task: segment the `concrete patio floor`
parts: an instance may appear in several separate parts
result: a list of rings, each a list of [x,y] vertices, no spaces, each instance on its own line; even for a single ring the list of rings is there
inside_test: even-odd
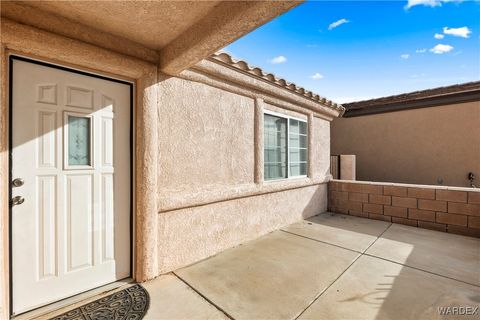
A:
[[[143,284],[150,295],[150,307],[144,319],[367,319],[480,319],[480,311],[473,315],[443,316],[439,314],[438,307],[480,307],[480,239],[472,238],[339,214],[325,213],[286,227],[262,237],[222,252],[215,256]],[[66,309],[54,312],[60,313]]]
[[[437,307],[462,306],[480,306],[480,239],[471,238],[350,216],[325,213],[289,226],[260,238],[223,252],[215,256],[144,284],[151,296],[151,307],[145,319],[368,319],[456,319],[456,316],[440,316]],[[480,313],[457,317],[463,319],[480,319]]]

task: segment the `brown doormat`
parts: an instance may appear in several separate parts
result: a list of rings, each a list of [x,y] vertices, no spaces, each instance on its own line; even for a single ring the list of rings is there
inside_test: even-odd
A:
[[[61,315],[55,317],[50,320],[121,320],[125,319],[132,320],[142,319],[148,310],[149,306],[149,296],[147,291],[146,291],[139,283],[110,295],[79,307]]]

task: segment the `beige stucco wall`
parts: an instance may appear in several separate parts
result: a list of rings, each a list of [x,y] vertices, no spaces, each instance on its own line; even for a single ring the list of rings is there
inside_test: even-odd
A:
[[[331,125],[331,148],[332,154],[356,154],[357,168],[357,180],[437,185],[437,179],[443,179],[443,185],[468,187],[469,183],[467,176],[468,172],[474,172],[477,177],[477,184],[480,184],[480,101],[466,103],[433,107],[388,113],[348,118],[339,118],[334,120]]]
[[[167,190],[187,194],[194,190],[205,189],[212,185],[235,185],[253,182],[254,156],[253,152],[254,140],[254,99],[238,95],[202,84],[177,78],[169,78],[161,83],[158,108],[159,116],[159,183],[160,193]]]
[[[288,108],[282,107],[272,101],[266,102],[256,97],[256,93],[245,86],[238,86],[232,90],[230,82],[215,83],[196,77],[160,77],[159,83],[158,124],[158,251],[159,272],[164,273],[192,263],[296,221],[326,211],[327,196],[325,183],[329,178],[329,121],[315,116],[313,112],[298,105]],[[309,177],[264,183],[263,176],[256,175],[256,170],[263,165],[263,132],[263,110],[268,110],[308,120],[310,132],[310,164]],[[192,70],[188,73],[200,75],[200,71]],[[215,73],[211,77],[219,75]]]
[[[207,205],[171,211],[160,214],[158,219],[159,233],[159,241],[158,258],[161,273],[170,271],[210,256],[228,248],[258,237],[281,227],[326,211],[327,184],[318,184],[289,190],[219,202]]]

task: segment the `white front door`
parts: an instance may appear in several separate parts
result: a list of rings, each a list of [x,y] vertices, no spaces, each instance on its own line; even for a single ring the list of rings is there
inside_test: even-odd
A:
[[[130,85],[25,61],[13,59],[12,88],[12,160],[12,246],[12,285],[13,313],[17,314],[88,290],[130,276],[130,164]]]

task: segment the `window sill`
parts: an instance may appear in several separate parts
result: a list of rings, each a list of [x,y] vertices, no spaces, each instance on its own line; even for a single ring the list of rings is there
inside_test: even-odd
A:
[[[268,184],[278,182],[299,181],[298,180],[306,179],[310,178],[306,175],[301,175],[303,176],[297,176],[286,178],[277,179],[271,180],[264,180],[263,182],[264,184]]]

